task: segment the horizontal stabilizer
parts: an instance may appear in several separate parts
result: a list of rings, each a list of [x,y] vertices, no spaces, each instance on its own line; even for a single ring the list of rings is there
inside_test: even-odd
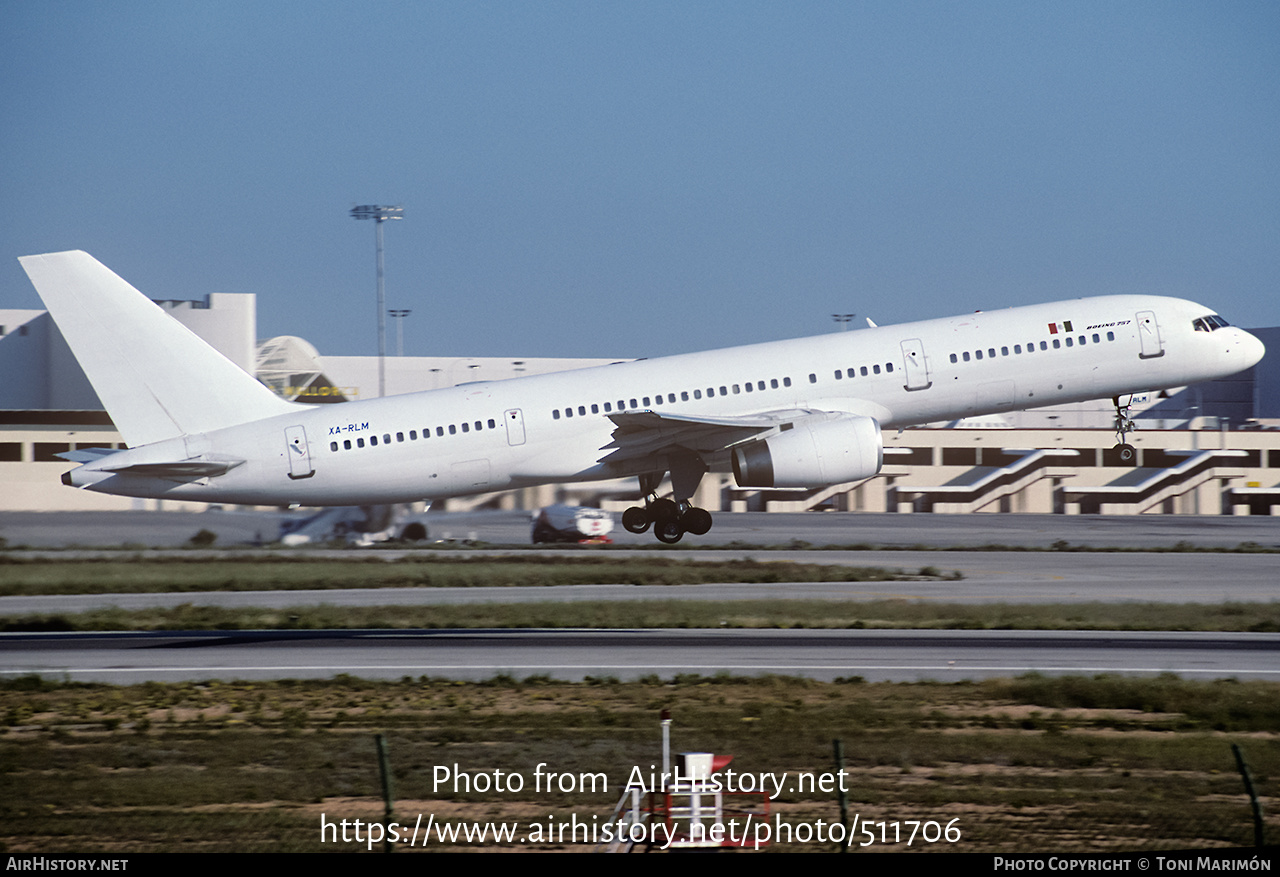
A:
[[[20,257],[22,265],[114,423],[131,448],[187,434],[203,433],[292,411],[295,407],[276,395],[87,253],[73,251]]]
[[[116,473],[155,477],[166,477],[187,478],[220,476],[240,465],[244,461],[211,461],[189,460],[166,463],[148,463],[123,466],[118,468],[102,467],[105,471],[111,471]]]
[[[87,463],[96,461],[119,452],[110,448],[84,448],[55,454],[56,457],[73,462],[82,463]]]

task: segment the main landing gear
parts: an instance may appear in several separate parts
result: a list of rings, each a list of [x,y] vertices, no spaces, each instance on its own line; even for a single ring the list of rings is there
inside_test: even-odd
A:
[[[678,543],[686,532],[699,536],[709,532],[713,523],[711,514],[706,510],[692,506],[688,500],[675,500],[657,497],[655,492],[663,473],[640,475],[640,486],[645,499],[645,507],[632,506],[623,513],[622,522],[625,529],[632,533],[644,533],[653,525],[655,538],[664,543],[671,544]]]
[[[1127,464],[1134,462],[1136,458],[1136,449],[1125,441],[1127,433],[1136,429],[1134,422],[1129,416],[1129,412],[1132,402],[1132,394],[1124,405],[1120,405],[1120,396],[1114,396],[1112,400],[1116,410],[1115,428],[1118,442],[1114,449],[1117,453],[1121,462]]]

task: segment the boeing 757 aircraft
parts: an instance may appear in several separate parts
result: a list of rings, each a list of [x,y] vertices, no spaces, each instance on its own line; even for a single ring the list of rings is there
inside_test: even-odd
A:
[[[589,368],[334,405],[300,405],[282,400],[88,254],[73,251],[21,257],[22,264],[128,446],[128,450],[80,449],[65,455],[81,465],[63,475],[65,485],[117,495],[227,503],[285,505],[359,505],[418,501],[552,483],[637,476],[645,502],[624,512],[623,526],[638,534],[652,526],[658,539],[669,543],[710,530],[712,515],[689,502],[706,471],[732,471],[739,487],[810,488],[869,479],[882,468],[882,429],[1112,396],[1122,455],[1131,460],[1126,395],[1220,378],[1251,367],[1265,354],[1261,341],[1199,304],[1175,298],[1128,295],[1096,297]],[[660,498],[656,490],[669,472],[673,496]]]

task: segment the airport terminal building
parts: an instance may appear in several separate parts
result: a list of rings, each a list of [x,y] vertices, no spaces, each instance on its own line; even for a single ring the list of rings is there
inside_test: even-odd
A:
[[[769,511],[834,510],[914,513],[1005,512],[1060,514],[1271,514],[1280,497],[1280,358],[1271,355],[1249,370],[1221,381],[1135,397],[1132,412],[1140,430],[1129,436],[1138,458],[1127,464],[1115,454],[1114,409],[1107,399],[885,433],[884,468],[871,480],[810,491],[739,489],[729,475],[707,474],[693,501],[709,511]],[[52,319],[42,310],[0,310],[0,372],[10,379],[0,383],[0,511],[186,508],[199,511],[204,504],[132,499],[63,487],[59,477],[74,466],[56,456],[75,449],[125,446]],[[258,341],[254,295],[215,294],[202,301],[157,301],[162,308],[282,397],[305,403],[334,404],[378,394],[378,358],[322,355],[303,339],[287,336]],[[601,365],[614,360],[410,357],[387,357],[385,366],[387,395]],[[499,507],[533,509],[561,501],[621,510],[634,503],[639,491],[633,478],[605,483],[554,485],[446,501],[449,508]],[[1280,329],[1251,329],[1271,350],[1280,350]]]

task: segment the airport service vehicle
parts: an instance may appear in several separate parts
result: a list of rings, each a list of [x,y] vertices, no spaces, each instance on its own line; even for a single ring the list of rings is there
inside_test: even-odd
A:
[[[411,543],[425,541],[428,537],[428,530],[424,521],[411,513],[406,505],[381,505],[328,507],[304,517],[283,520],[280,529],[280,542],[287,546],[340,541],[350,545],[362,547],[394,541]]]
[[[609,512],[596,508],[556,504],[542,508],[534,515],[531,534],[533,544],[561,542],[609,542],[608,534],[612,532],[614,524],[612,516]]]
[[[75,450],[66,456],[81,465],[63,475],[65,485],[112,494],[225,503],[281,505],[363,505],[419,501],[553,483],[637,477],[645,504],[625,510],[623,527],[670,542],[711,529],[712,515],[690,503],[706,471],[731,471],[740,487],[810,488],[869,479],[882,468],[882,429],[1107,397],[1114,399],[1121,454],[1131,458],[1127,395],[1225,377],[1250,367],[1265,354],[1261,341],[1195,302],[1159,296],[1119,295],[1087,298],[687,354],[333,405],[308,406],[285,401],[232,363],[87,253],[74,251],[21,257],[22,264],[129,448]],[[670,473],[672,496],[656,495],[665,473]]]

